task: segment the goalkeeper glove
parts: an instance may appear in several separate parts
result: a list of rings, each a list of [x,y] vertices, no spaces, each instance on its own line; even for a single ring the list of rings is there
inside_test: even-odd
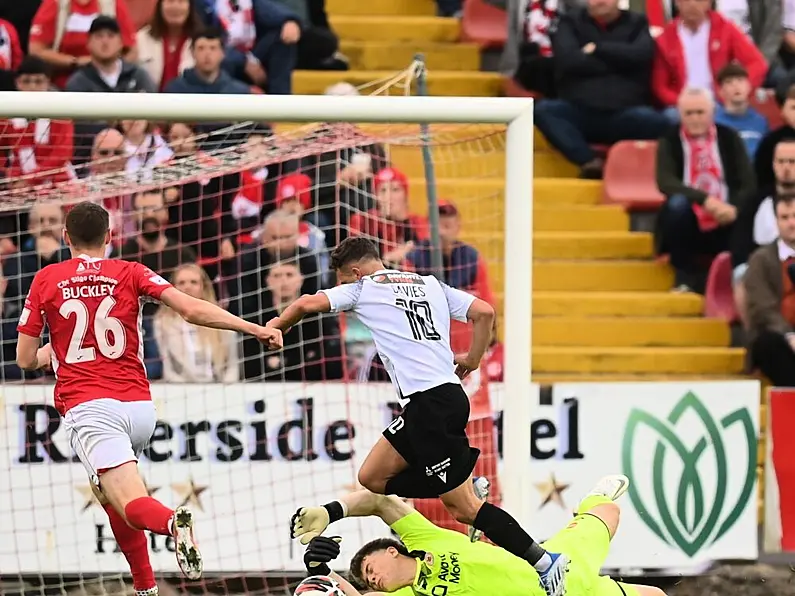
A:
[[[329,575],[331,570],[328,563],[336,558],[340,552],[340,547],[341,537],[337,536],[331,537],[317,536],[310,541],[304,556],[304,562],[308,572],[311,575]]]
[[[301,544],[309,544],[312,539],[318,536],[326,529],[330,522],[330,517],[326,508],[322,507],[308,507],[301,508],[291,517],[291,538],[300,538]]]

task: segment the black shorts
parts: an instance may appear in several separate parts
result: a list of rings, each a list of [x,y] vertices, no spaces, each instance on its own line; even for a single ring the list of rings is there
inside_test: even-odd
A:
[[[383,435],[412,468],[424,468],[428,483],[441,495],[459,486],[469,478],[480,453],[479,449],[471,447],[466,432],[470,411],[469,398],[460,384],[447,383],[428,390],[412,394],[409,402],[402,413],[384,430]]]

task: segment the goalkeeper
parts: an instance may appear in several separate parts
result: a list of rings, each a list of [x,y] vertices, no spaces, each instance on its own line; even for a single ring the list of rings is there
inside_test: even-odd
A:
[[[331,572],[328,565],[340,552],[339,537],[320,537],[340,507],[346,517],[378,516],[400,537],[400,541],[390,538],[377,539],[363,546],[352,559],[350,571],[353,580],[371,591],[372,596],[396,592],[401,596],[426,595],[430,596],[487,595],[512,596],[545,596],[537,572],[524,561],[500,548],[484,542],[471,543],[465,535],[437,527],[399,498],[374,494],[365,489],[348,494],[340,501],[325,506],[299,509],[291,521],[291,536],[309,544],[304,559],[310,574],[329,575],[338,582],[347,596],[359,596],[359,592],[343,578]],[[571,523],[543,545],[546,549],[567,554],[571,560],[566,583],[568,596],[666,596],[656,587],[621,583],[599,573],[608,554],[610,542],[617,529],[620,510],[614,501],[627,490],[630,481],[624,476],[608,476],[603,478],[581,502]]]

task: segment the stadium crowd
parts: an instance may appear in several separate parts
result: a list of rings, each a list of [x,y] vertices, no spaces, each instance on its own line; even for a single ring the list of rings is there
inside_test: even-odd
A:
[[[297,297],[337,283],[329,269],[329,250],[349,234],[366,234],[377,241],[391,266],[431,272],[431,249],[427,219],[409,212],[409,178],[390,164],[383,146],[351,127],[320,125],[304,132],[303,143],[319,150],[299,158],[273,162],[273,131],[268,123],[213,123],[132,121],[80,122],[14,119],[0,121],[0,165],[4,194],[32,207],[0,213],[3,311],[1,329],[3,380],[32,379],[14,364],[15,324],[36,271],[69,257],[61,238],[70,197],[92,197],[112,212],[113,242],[107,257],[140,261],[192,295],[223,304],[230,311],[263,324]],[[156,0],[151,21],[136,32],[125,0],[43,0],[27,22],[23,18],[0,20],[0,34],[13,42],[0,46],[5,89],[46,93],[65,91],[135,93],[290,94],[292,68],[343,70],[348,67],[325,17],[324,3],[311,0]],[[353,319],[310,317],[287,335],[285,349],[280,354],[263,354],[260,344],[225,333],[197,329],[152,303],[143,308],[144,360],[150,379],[174,382],[231,382],[241,380],[310,381],[347,378],[387,379],[365,329]],[[445,201],[439,207],[447,283],[479,293],[493,302],[484,263],[475,248],[459,241],[460,223],[456,205]],[[342,82],[327,89],[329,94],[358,94],[353,86]]]
[[[535,115],[538,130],[589,179],[603,176],[605,147],[622,140],[657,140],[657,186],[666,199],[657,218],[656,245],[676,269],[676,291],[703,291],[703,271],[711,256],[731,249],[737,307],[753,344],[766,328],[743,281],[753,250],[780,237],[774,205],[790,195],[795,129],[795,0],[654,0],[668,20],[657,28],[642,11],[621,9],[617,0],[488,1],[507,7],[509,32],[502,66],[522,88],[537,95]],[[351,125],[319,125],[303,132],[301,157],[274,162],[272,129],[268,123],[114,122],[72,122],[14,118],[0,122],[0,155],[6,194],[96,196],[113,214],[115,244],[107,256],[138,260],[199,296],[263,323],[296,296],[336,283],[328,269],[329,250],[348,234],[365,234],[377,240],[386,260],[394,266],[432,271],[428,220],[409,211],[410,180],[389,161],[386,148]],[[0,22],[0,87],[51,94],[60,91],[139,93],[290,94],[293,68],[343,70],[348,67],[320,0],[156,0],[151,20],[137,32],[125,0],[41,0],[2,14]],[[178,381],[368,379],[386,378],[370,342],[355,320],[310,319],[286,338],[288,348],[280,355],[262,355],[256,345],[174,328],[180,324],[151,304],[145,311],[146,363],[151,378]],[[3,255],[3,322],[14,320],[36,270],[66,256],[60,238],[65,208],[43,201],[21,200],[33,209],[7,212],[0,218],[0,250]],[[439,213],[446,282],[494,301],[483,260],[475,248],[460,241],[460,214],[454,202],[441,201]],[[781,109],[779,128],[752,107],[757,94],[773,88]],[[461,3],[438,1],[440,14],[458,15]],[[4,351],[5,379],[23,377]],[[352,95],[357,89],[341,81],[326,92]],[[3,346],[13,345],[14,327],[3,323]],[[493,372],[499,378],[499,345],[495,343]]]

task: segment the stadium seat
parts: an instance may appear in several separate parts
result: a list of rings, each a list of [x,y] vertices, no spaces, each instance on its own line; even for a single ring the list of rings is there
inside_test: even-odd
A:
[[[664,201],[664,197],[657,188],[655,170],[657,143],[653,141],[622,141],[612,146],[608,152],[604,173],[603,196],[606,203],[619,204],[631,211],[657,211]]]
[[[505,11],[488,4],[482,0],[465,0],[462,19],[462,40],[478,44],[483,49],[501,49],[505,44],[507,37],[507,15]]]
[[[784,124],[779,107],[775,98],[775,92],[772,90],[764,90],[760,89],[755,93],[751,93],[751,105],[767,119],[771,130],[778,128]]]
[[[148,24],[154,11],[156,0],[126,0],[129,12],[136,29],[137,30]]]
[[[719,254],[713,261],[709,270],[706,284],[704,313],[706,317],[722,319],[729,323],[737,322],[739,318],[734,299],[732,284],[732,268],[730,252],[726,251]]]
[[[539,93],[529,91],[525,89],[511,77],[503,77],[503,94],[507,97],[516,97],[533,98],[538,99],[542,97]]]

